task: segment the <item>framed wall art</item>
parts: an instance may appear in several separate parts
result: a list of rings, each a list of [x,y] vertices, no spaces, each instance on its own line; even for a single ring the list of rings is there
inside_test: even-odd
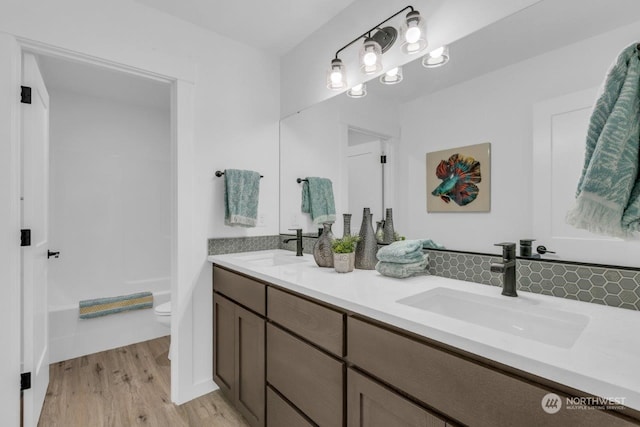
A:
[[[427,153],[426,156],[427,212],[489,212],[491,205],[491,167],[490,162],[491,146],[490,142]]]

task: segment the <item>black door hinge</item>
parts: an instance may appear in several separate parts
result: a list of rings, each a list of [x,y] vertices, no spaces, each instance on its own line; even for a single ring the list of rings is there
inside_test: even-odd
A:
[[[380,159],[381,164],[386,164],[387,162],[387,157],[386,155],[382,155],[381,154]]]
[[[29,229],[22,229],[21,232],[21,246],[23,247],[27,246],[31,246],[31,230]]]
[[[27,372],[25,373],[21,373],[21,391],[30,389],[31,387],[31,372]]]
[[[31,87],[25,86],[21,86],[21,103],[27,104],[31,104],[32,102],[32,91]]]

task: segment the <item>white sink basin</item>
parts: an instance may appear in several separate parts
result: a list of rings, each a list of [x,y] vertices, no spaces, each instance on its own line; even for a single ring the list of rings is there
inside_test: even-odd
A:
[[[539,302],[524,299],[498,296],[491,297],[445,288],[436,288],[396,301],[399,303],[480,326],[528,339],[563,348],[571,348],[589,322],[588,316],[542,307]],[[500,292],[498,287],[495,292]]]
[[[234,257],[240,261],[250,263],[251,265],[264,267],[271,266],[277,266],[305,262],[305,257],[296,257],[294,253],[289,254],[277,253],[267,253],[265,254],[256,254]]]

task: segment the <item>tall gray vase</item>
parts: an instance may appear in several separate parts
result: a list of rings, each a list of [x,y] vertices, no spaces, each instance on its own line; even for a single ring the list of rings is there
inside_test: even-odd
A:
[[[346,213],[344,214],[343,215],[343,237],[346,236],[350,236],[351,234],[351,222],[352,214]]]
[[[370,212],[370,208],[364,208],[363,215],[363,219],[359,235],[361,240],[357,243],[355,254],[355,269],[361,269],[370,270],[374,269],[377,262],[376,254],[378,249],[375,235],[372,224],[372,215]]]
[[[331,246],[334,239],[334,236],[331,229],[332,223],[325,222],[323,225],[323,232],[317,240],[313,249],[313,255],[316,262],[319,267],[329,267],[333,268],[334,266],[333,254]]]
[[[377,225],[375,235],[376,235],[376,239],[378,243],[382,243],[384,239],[383,228],[384,220],[380,221],[377,221],[376,223]]]
[[[392,208],[386,208],[386,217],[384,222],[383,231],[383,243],[391,243],[395,241],[395,232],[393,223]]]

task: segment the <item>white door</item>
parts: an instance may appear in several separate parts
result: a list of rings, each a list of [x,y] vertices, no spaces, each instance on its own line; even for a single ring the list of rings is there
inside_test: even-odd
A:
[[[375,221],[383,220],[382,193],[383,189],[382,174],[382,166],[379,158],[382,153],[382,142],[379,140],[347,147],[348,183],[348,202],[347,211],[352,213],[352,233],[357,234],[360,230],[363,208],[368,207],[373,215],[373,227],[376,228]]]
[[[32,54],[23,54],[22,85],[31,87],[31,104],[22,104],[22,229],[31,229],[31,245],[22,249],[22,301],[23,305],[22,328],[22,372],[31,372],[31,388],[24,391],[24,427],[37,426],[49,380],[47,284],[48,240],[49,136],[49,98],[35,58]]]

